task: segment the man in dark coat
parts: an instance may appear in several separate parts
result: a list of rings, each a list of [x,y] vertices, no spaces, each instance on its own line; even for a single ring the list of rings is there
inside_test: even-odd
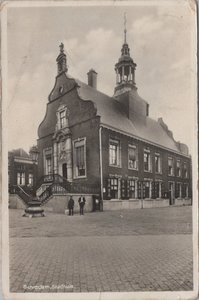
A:
[[[81,195],[82,196],[78,198],[80,199],[78,200],[80,208],[80,215],[84,215],[84,206],[86,201],[84,197]]]
[[[69,216],[73,215],[74,203],[74,201],[71,195],[68,203],[69,215]]]

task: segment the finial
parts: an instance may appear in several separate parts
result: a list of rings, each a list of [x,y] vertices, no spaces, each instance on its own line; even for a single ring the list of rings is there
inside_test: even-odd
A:
[[[126,15],[126,11],[124,14],[124,42],[126,45],[126,35],[127,31],[126,26],[127,20]]]
[[[63,53],[64,51],[64,44],[62,43],[59,45],[60,49],[60,53]]]

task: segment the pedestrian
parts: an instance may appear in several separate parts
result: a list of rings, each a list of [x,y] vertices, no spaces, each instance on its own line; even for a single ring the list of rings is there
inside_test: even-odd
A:
[[[79,196],[79,200],[78,200],[80,208],[80,215],[84,215],[84,206],[86,201],[84,196],[83,198],[82,194],[80,198]]]
[[[74,201],[71,195],[70,198],[68,202],[69,216],[73,215],[74,203]]]

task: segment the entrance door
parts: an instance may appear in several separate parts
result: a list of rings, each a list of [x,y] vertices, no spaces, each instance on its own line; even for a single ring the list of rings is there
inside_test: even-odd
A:
[[[65,162],[62,166],[62,171],[63,177],[67,179],[67,165]]]
[[[173,205],[174,203],[174,183],[173,182],[169,182],[169,193],[170,201],[170,205]]]

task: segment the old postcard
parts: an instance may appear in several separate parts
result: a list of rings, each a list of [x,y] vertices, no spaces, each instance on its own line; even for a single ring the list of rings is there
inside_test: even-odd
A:
[[[2,112],[2,259],[3,270],[2,283],[2,299],[119,299],[196,299],[198,288],[198,269],[197,224],[198,217],[197,168],[197,42],[196,29],[197,19],[195,2],[186,0],[178,1],[131,1],[8,1],[2,3],[1,18],[2,39],[1,58],[3,91]]]

